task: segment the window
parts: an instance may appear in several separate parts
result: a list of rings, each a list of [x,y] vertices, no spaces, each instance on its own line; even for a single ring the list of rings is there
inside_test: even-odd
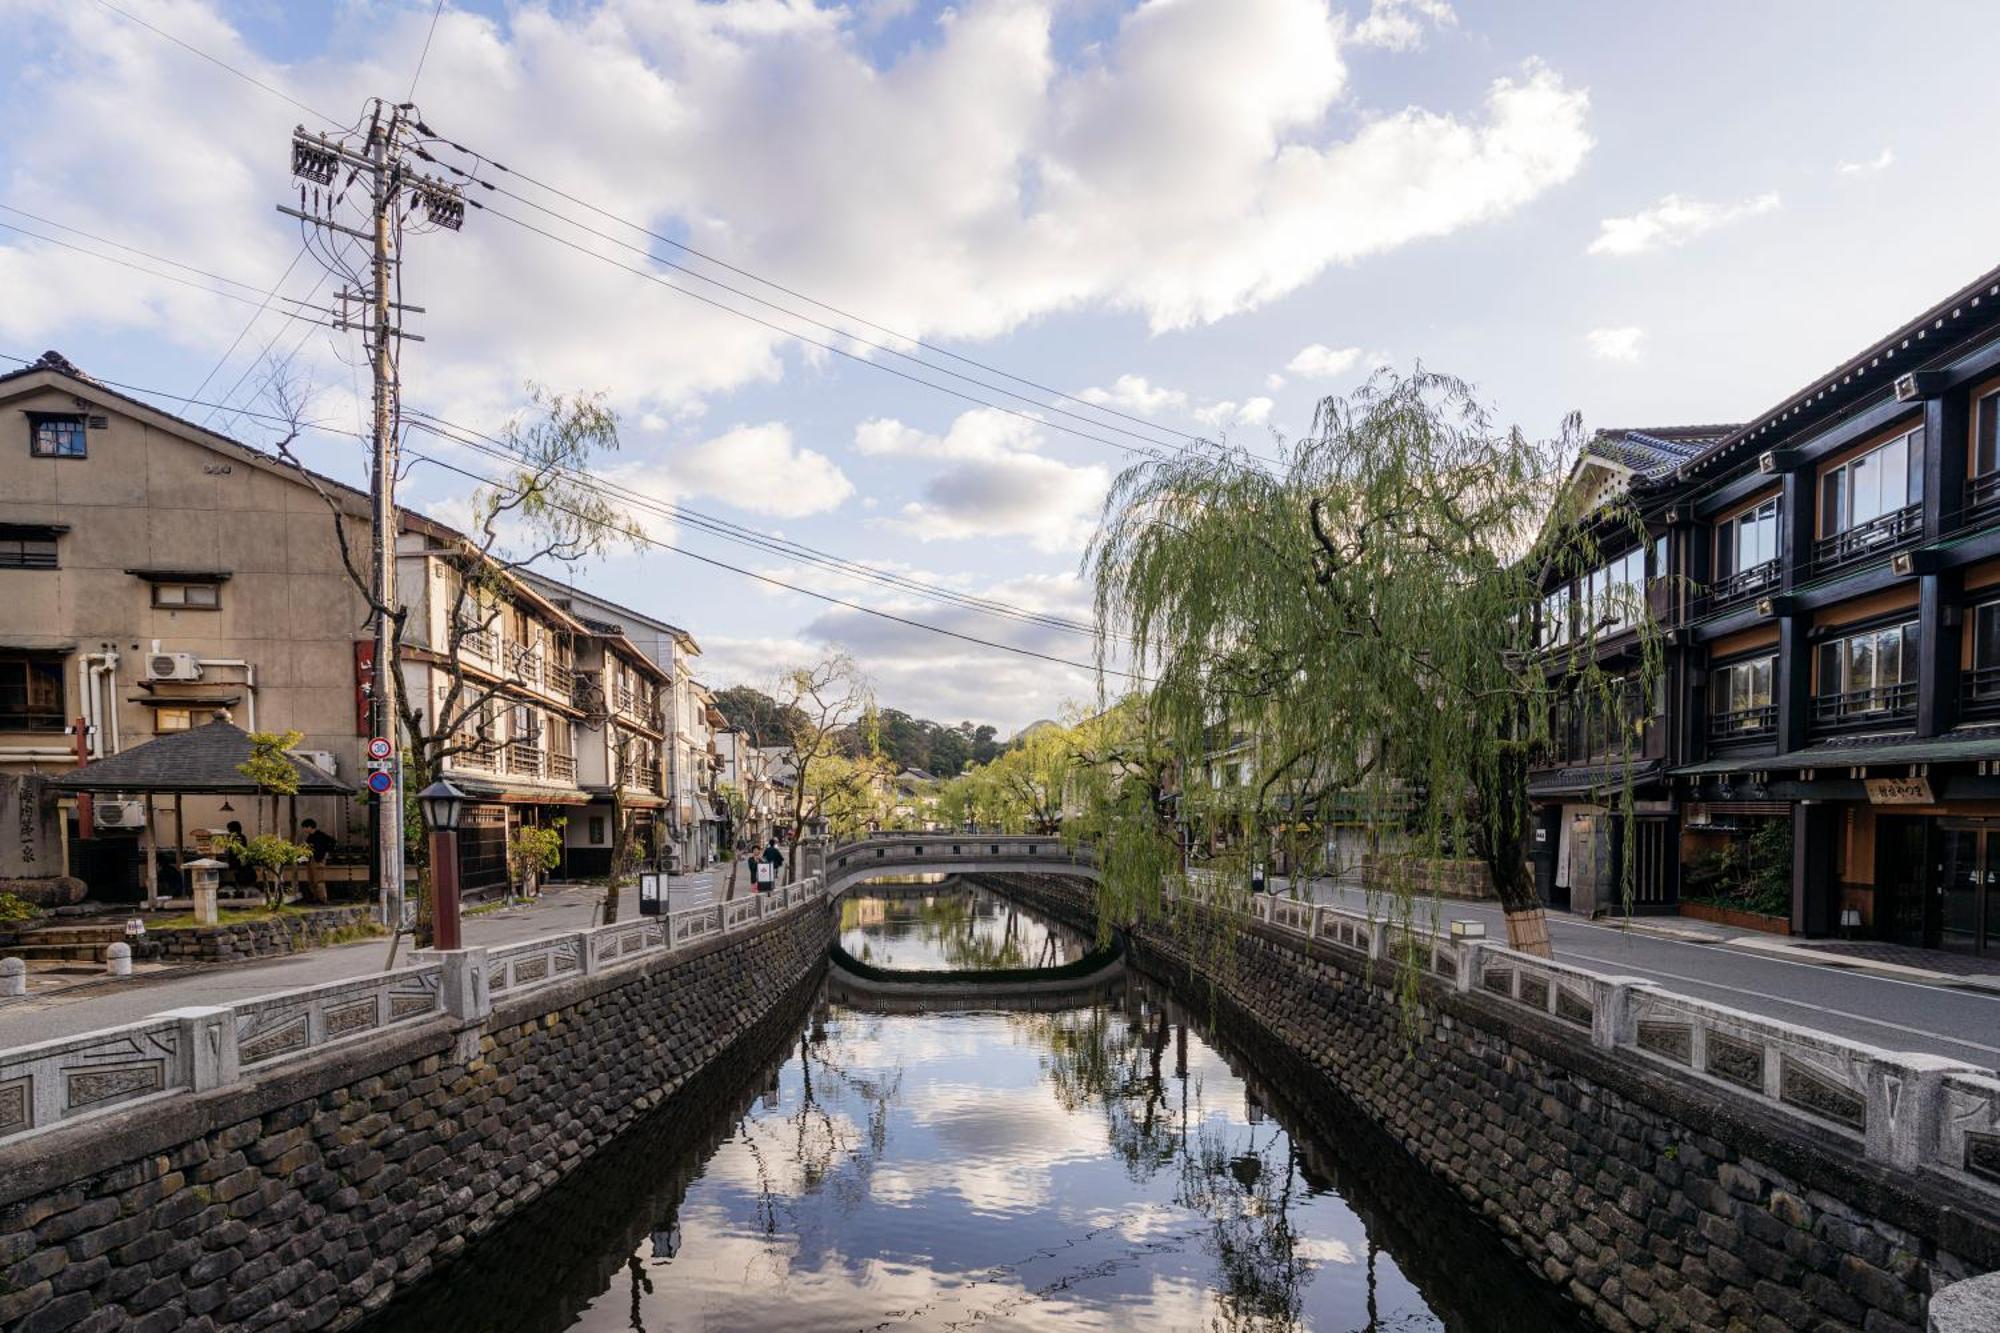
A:
[[[60,657],[25,654],[0,654],[0,730],[25,731],[62,731],[66,724],[63,688],[63,661]]]
[[[1556,647],[1568,642],[1571,634],[1571,599],[1570,588],[1566,585],[1546,595],[1543,599],[1539,640],[1541,647]]]
[[[602,845],[605,841],[606,822],[605,817],[597,815],[588,816],[588,842],[593,845]]]
[[[1977,671],[2000,667],[2000,602],[1990,602],[1977,607],[1974,634],[1973,666]]]
[[[193,583],[155,582],[152,586],[152,605],[157,608],[172,609],[219,610],[219,584],[205,582]]]
[[[2000,470],[2000,389],[1985,395],[1977,402],[1973,459],[1975,475],[1984,476]]]
[[[1775,655],[1720,666],[1711,676],[1711,707],[1714,731],[1719,735],[1766,732],[1774,726],[1773,691]]]
[[[28,413],[31,430],[31,452],[34,457],[57,458],[83,458],[87,456],[86,435],[86,418],[80,414],[62,414]]]
[[[1715,539],[1715,582],[1719,585],[1739,574],[1759,569],[1777,558],[1778,525],[1778,500],[1774,497],[1717,524]]]
[[[194,710],[190,708],[161,707],[155,710],[154,732],[158,735],[191,730],[195,725]]]
[[[1644,547],[1635,548],[1590,573],[1584,581],[1586,617],[1585,632],[1590,633],[1600,629],[1616,634],[1635,625],[1644,606],[1646,552]]]
[[[1913,622],[1869,631],[1822,643],[1818,649],[1818,673],[1817,694],[1822,704],[1821,713],[1848,714],[1903,710],[1913,707],[1918,660],[1917,623]]]
[[[1821,478],[1820,536],[1824,538],[1858,528],[1922,500],[1923,428],[1918,427],[1828,471]]]
[[[60,526],[0,524],[0,568],[33,569],[57,569],[57,539],[63,530]]]

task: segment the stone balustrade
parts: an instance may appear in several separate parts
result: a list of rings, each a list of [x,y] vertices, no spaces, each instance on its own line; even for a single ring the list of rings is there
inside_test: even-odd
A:
[[[1928,1170],[1992,1200],[2000,1200],[2000,1079],[1992,1071],[1928,1054],[1890,1051],[1668,991],[1645,979],[1614,975],[1517,952],[1494,940],[1452,937],[1448,925],[1250,893],[1208,872],[1196,871],[1166,893],[1248,916],[1274,928],[1378,959],[1408,960],[1456,988],[1535,1013],[1621,1058],[1685,1076],[1719,1098],[1743,1098],[1867,1158],[1898,1168]]]
[[[403,1025],[446,1015],[467,1027],[487,1018],[495,995],[506,997],[611,969],[745,928],[823,897],[821,881],[812,877],[775,892],[717,905],[537,938],[498,948],[414,953],[411,965],[394,971],[262,996],[225,1005],[169,1011],[132,1024],[0,1052],[0,1144],[106,1113],[210,1089]]]

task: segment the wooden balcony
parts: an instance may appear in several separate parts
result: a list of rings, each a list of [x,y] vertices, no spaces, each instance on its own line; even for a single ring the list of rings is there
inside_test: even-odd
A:
[[[576,761],[573,755],[551,752],[547,757],[547,775],[550,779],[574,783],[576,772]]]
[[[539,777],[544,773],[545,757],[540,747],[529,741],[508,741],[505,750],[505,771],[509,776]]]
[[[1711,583],[1704,605],[1704,610],[1713,611],[1748,600],[1776,587],[1780,580],[1780,563],[1774,559],[1750,567]]]
[[[1717,747],[1770,741],[1775,738],[1777,714],[1776,705],[1765,705],[1712,714],[1709,719],[1708,736],[1711,745]]]
[[[1978,668],[1962,673],[1959,709],[1961,719],[1968,722],[1988,722],[2000,719],[2000,666]]]
[[[1923,524],[1921,503],[1903,507],[1815,542],[1813,564],[1815,572],[1835,570],[1888,552],[1921,538]]]
[[[1917,686],[1913,683],[1896,684],[1842,693],[1816,696],[1812,702],[1812,724],[1815,734],[1833,734],[1891,728],[1911,722],[1915,718]]]

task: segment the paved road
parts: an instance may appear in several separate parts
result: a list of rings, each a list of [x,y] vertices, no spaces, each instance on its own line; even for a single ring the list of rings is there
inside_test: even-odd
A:
[[[178,968],[121,981],[108,981],[0,1002],[0,1051],[135,1021],[161,1011],[186,1006],[223,1004],[292,989],[381,972],[388,958],[388,940],[375,939],[294,956],[236,965]],[[463,923],[467,946],[500,946],[536,936],[586,928],[597,923],[603,891],[595,885],[548,889],[534,904],[480,913]],[[716,879],[709,872],[670,879],[670,910],[705,905],[727,878]],[[620,921],[638,917],[636,887],[628,887],[620,901]],[[405,940],[399,958],[407,959],[409,943]]]
[[[1600,970],[1643,977],[1682,994],[1817,1029],[1886,1049],[1932,1053],[1989,1068],[2000,1068],[2000,996],[1763,955],[1722,942],[1682,942],[1551,913],[1551,938],[1557,959]],[[1474,917],[1487,923],[1489,935],[1505,942],[1504,922],[1498,905],[1452,900],[1435,905],[1441,919]],[[1360,909],[1364,898],[1358,887],[1321,882],[1314,887],[1316,900]]]

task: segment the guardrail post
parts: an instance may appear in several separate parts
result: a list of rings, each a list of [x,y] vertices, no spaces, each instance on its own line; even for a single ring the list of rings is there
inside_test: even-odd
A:
[[[1642,978],[1625,976],[1594,977],[1592,984],[1595,1002],[1593,1006],[1591,1039],[1593,1046],[1608,1050],[1632,1044],[1635,1026],[1632,1016],[1632,998],[1634,991],[1653,991],[1657,989],[1653,983]]]
[[[175,1020],[180,1056],[189,1091],[200,1092],[235,1082],[239,1076],[239,1051],[234,1009],[226,1006],[194,1006],[160,1012],[154,1018]]]
[[[1466,993],[1478,988],[1484,953],[1489,946],[1483,940],[1469,938],[1456,941],[1457,965],[1453,988],[1460,993]]]
[[[1866,1122],[1865,1140],[1867,1157],[1904,1168],[1935,1164],[1939,1136],[1943,1078],[1948,1073],[1966,1073],[1972,1068],[1959,1061],[1921,1053],[1896,1053],[1887,1058],[1870,1061],[1865,1074]]]
[[[593,947],[594,943],[593,933],[598,928],[590,928],[574,933],[579,945],[579,956],[582,974],[587,975],[594,974],[599,970]]]
[[[1385,919],[1370,918],[1367,923],[1368,955],[1369,959],[1381,959],[1388,958],[1391,952],[1390,941],[1391,923]]]
[[[437,964],[441,969],[440,998],[443,1011],[462,1025],[483,1022],[492,1012],[489,953],[484,947],[453,950],[426,950],[413,953],[412,960],[422,965]]]

